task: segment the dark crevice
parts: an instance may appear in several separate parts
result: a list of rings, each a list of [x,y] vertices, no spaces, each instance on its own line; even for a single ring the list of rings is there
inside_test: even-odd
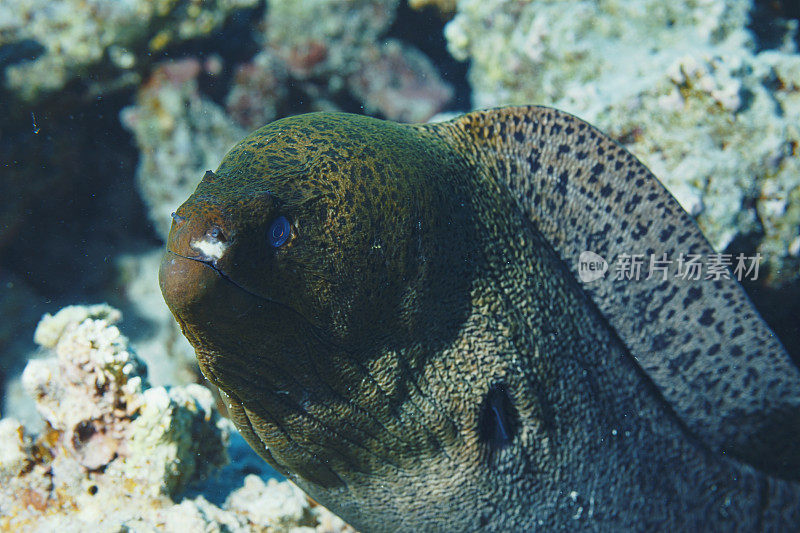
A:
[[[800,314],[800,279],[783,286],[769,286],[764,282],[769,276],[769,271],[762,258],[758,279],[754,280],[746,277],[742,281],[743,288],[764,320],[780,340],[795,363],[800,367],[800,326],[796,319]],[[740,252],[747,257],[755,256],[758,244],[764,235],[758,234],[741,235],[734,239],[724,252],[736,257]]]
[[[103,96],[96,95],[97,87],[106,87],[121,74],[107,56],[100,64],[92,66],[56,92],[42,95],[35,103],[27,103],[0,85],[0,168],[3,172],[3,208],[0,213],[0,272],[7,272],[25,282],[42,300],[30,304],[41,308],[39,313],[52,312],[69,303],[106,301],[123,306],[127,295],[117,281],[116,259],[123,254],[149,250],[160,245],[136,186],[135,174],[140,154],[131,133],[122,126],[119,115],[123,108],[134,103],[137,87],[129,85],[103,91]],[[258,8],[235,11],[220,29],[206,36],[168,46],[158,53],[148,51],[146,42],[130,49],[137,58],[136,70],[144,80],[160,61],[196,56],[201,62],[214,54],[222,59],[223,71],[215,76],[201,74],[197,81],[204,94],[221,104],[229,88],[236,64],[251,59],[259,49],[255,27],[264,15],[264,5]],[[36,42],[23,41],[0,47],[0,82],[6,66],[35,58],[41,51]],[[136,321],[136,317],[127,315],[127,322]]]
[[[259,7],[237,10],[230,15],[221,28],[208,35],[177,43],[166,48],[160,53],[151,54],[150,69],[159,62],[189,58],[195,58],[202,62],[213,57],[219,57],[222,61],[222,71],[214,76],[203,70],[197,80],[200,91],[216,103],[224,107],[224,101],[230,89],[237,66],[250,61],[259,53],[262,47],[256,28],[264,16],[265,7],[262,3]]]
[[[387,37],[395,38],[415,47],[424,53],[432,62],[444,81],[451,85],[454,90],[454,96],[445,111],[466,111],[471,109],[471,89],[467,78],[469,62],[460,62],[453,58],[448,51],[444,31],[445,22],[434,8],[430,7],[417,11],[410,8],[407,2],[403,1],[398,8],[395,21],[388,30]]]
[[[0,97],[0,114],[7,114],[9,121],[4,123],[0,160],[4,167],[4,180],[7,208],[13,209],[14,227],[3,227],[3,252],[0,258],[0,269],[7,269],[27,281],[32,289],[48,297],[84,300],[103,298],[111,280],[114,259],[139,243],[156,244],[143,204],[134,185],[134,176],[138,154],[130,135],[119,122],[119,111],[132,100],[132,90],[123,91],[87,101],[81,95],[65,89],[55,98],[49,98],[29,106]]]
[[[750,13],[748,28],[753,34],[755,38],[757,51],[780,48],[788,29],[787,22],[792,20],[800,22],[800,3],[796,0],[754,0]],[[795,35],[796,42],[800,46],[800,39]]]
[[[34,60],[44,53],[45,49],[38,41],[31,39],[24,39],[19,41],[4,44],[0,46],[0,82],[3,82],[3,69],[8,66],[17,63]]]

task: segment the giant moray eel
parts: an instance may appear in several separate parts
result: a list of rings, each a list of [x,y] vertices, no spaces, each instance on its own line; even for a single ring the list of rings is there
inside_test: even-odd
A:
[[[592,126],[560,111],[535,106],[478,111],[441,124],[405,125],[347,114],[315,113],[275,121],[242,140],[176,212],[159,277],[165,300],[195,350],[203,373],[220,391],[239,430],[265,460],[334,512],[363,531],[574,530],[720,530],[796,529],[800,523],[800,373],[734,279],[644,279],[622,282],[612,276],[582,285],[577,275],[579,253],[588,250],[610,259],[626,254],[706,255],[713,252],[693,221],[639,161]]]

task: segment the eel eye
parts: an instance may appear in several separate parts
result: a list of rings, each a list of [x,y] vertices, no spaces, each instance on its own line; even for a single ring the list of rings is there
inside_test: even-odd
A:
[[[268,237],[270,245],[275,248],[282,246],[289,239],[291,232],[291,227],[289,221],[283,216],[278,216],[271,224],[268,231]]]

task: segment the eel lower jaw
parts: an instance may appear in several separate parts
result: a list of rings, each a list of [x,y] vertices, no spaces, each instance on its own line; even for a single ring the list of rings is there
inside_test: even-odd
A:
[[[329,346],[344,349],[344,346],[337,342],[324,332],[322,328],[309,319],[302,313],[290,305],[273,299],[253,291],[244,286],[233,279],[227,274],[216,266],[216,260],[208,259],[199,256],[193,257],[184,255],[167,248],[165,256],[163,260],[161,269],[163,270],[165,263],[170,255],[177,259],[182,259],[194,262],[208,269],[221,279],[237,288],[245,293],[266,303],[277,305],[296,316],[306,324],[310,329],[312,334],[322,343]],[[162,271],[159,271],[159,279],[162,285],[162,291],[166,301],[167,295],[164,291],[162,279]],[[168,299],[167,304],[172,308]]]
[[[212,271],[223,280],[231,284],[248,295],[268,303],[280,306],[297,315],[308,324],[313,326],[313,323],[306,318],[298,311],[291,306],[282,302],[275,300],[251,290],[237,282],[222,270],[217,267],[216,260],[205,259],[201,257],[192,257],[183,255],[168,249],[165,253],[184,259],[196,262],[206,267]]]
[[[233,280],[212,261],[199,257],[194,257],[178,253],[168,248],[163,256],[159,270],[159,283],[163,297],[173,315],[179,323],[183,332],[198,351],[214,333],[226,331],[243,317],[264,306],[276,306],[287,309],[291,309],[283,304],[249,290]]]
[[[198,256],[196,257],[192,257],[180,254],[169,249],[167,249],[166,254],[170,254],[176,257],[196,262],[212,270],[217,275],[224,280],[232,284],[241,290],[255,297],[268,302],[276,304],[283,305],[265,296],[255,293],[244,287],[235,281],[223,271],[216,266],[217,261]]]

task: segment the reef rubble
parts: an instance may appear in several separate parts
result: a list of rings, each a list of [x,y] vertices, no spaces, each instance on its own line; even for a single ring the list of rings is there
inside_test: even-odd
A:
[[[34,101],[44,95],[61,89],[70,81],[80,76],[93,77],[102,72],[101,81],[94,81],[94,93],[102,93],[119,86],[135,84],[140,81],[138,64],[145,55],[164,49],[167,45],[209,34],[220,26],[236,10],[256,5],[260,0],[215,0],[200,2],[189,0],[131,0],[122,2],[103,0],[4,0],[0,5],[0,47],[25,47],[24,60],[7,66],[4,85],[27,101]]]
[[[324,532],[353,531],[346,524],[322,507],[309,500],[302,491],[288,481],[275,479],[276,474],[238,437],[231,423],[216,410],[211,392],[197,383],[178,387],[150,387],[144,362],[136,356],[115,324],[122,318],[119,311],[105,304],[90,306],[71,306],[41,319],[34,338],[47,355],[29,362],[21,379],[46,425],[36,436],[14,418],[0,418],[0,529],[26,531],[130,530],[139,531],[313,531]]]
[[[470,61],[469,78],[475,107],[536,103],[564,109],[607,131],[645,163],[696,220],[715,249],[722,252],[737,238],[753,239],[769,271],[769,285],[778,286],[800,278],[800,55],[796,50],[797,21],[773,21],[771,29],[776,48],[761,49],[750,26],[751,0],[731,0],[664,3],[658,0],[545,1],[489,0],[458,0],[456,16],[444,27],[449,50],[456,58]]]

